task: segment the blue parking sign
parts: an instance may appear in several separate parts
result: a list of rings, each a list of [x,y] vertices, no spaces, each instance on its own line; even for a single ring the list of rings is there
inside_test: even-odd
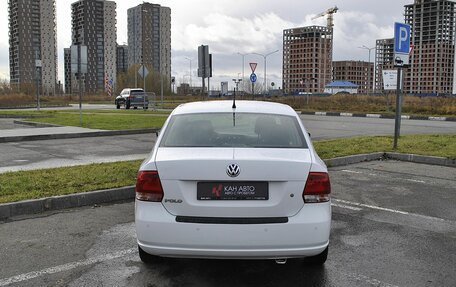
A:
[[[394,52],[398,54],[409,54],[410,48],[410,33],[411,29],[410,25],[402,23],[395,23],[394,34]]]
[[[394,67],[406,67],[410,65],[410,46],[411,30],[410,25],[401,23],[395,23],[394,28]]]

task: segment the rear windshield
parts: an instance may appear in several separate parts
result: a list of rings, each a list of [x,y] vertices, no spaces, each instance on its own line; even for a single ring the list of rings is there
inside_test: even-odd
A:
[[[271,114],[245,113],[205,113],[203,114],[196,114],[178,115],[172,116],[164,134],[160,146],[163,147],[246,147],[269,148],[308,148],[296,117]]]
[[[144,93],[144,91],[140,90],[133,90],[129,93],[132,95],[143,95]]]

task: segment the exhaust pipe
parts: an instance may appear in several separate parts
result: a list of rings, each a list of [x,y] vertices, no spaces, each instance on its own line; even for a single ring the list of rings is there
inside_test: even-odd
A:
[[[287,263],[287,259],[285,258],[281,258],[283,259],[275,259],[276,264],[283,265]]]

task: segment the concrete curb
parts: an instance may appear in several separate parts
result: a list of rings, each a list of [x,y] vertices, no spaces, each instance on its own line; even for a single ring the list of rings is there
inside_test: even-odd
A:
[[[366,154],[362,154],[351,156],[341,157],[330,159],[324,160],[324,161],[328,167],[335,167],[347,165],[357,163],[368,161],[372,161],[381,159],[385,159],[385,153],[381,152],[377,152],[377,153]]]
[[[0,220],[5,220],[11,217],[41,213],[48,211],[60,210],[70,208],[79,207],[112,202],[130,200],[135,197],[134,186],[120,188],[82,193],[44,198],[42,199],[31,200],[2,204],[0,204]]]
[[[133,200],[135,196],[133,186],[119,188],[59,196],[33,200],[29,200],[11,203],[0,204],[0,220],[5,221],[12,217],[42,213],[46,211],[53,211],[77,207],[88,206],[98,204],[115,202],[129,200]],[[325,160],[328,167],[335,167],[369,161],[390,159],[395,160],[426,164],[454,167],[456,168],[456,159],[451,159],[439,157],[425,156],[410,154],[392,153],[376,152],[378,153],[364,154],[336,158]]]
[[[20,106],[16,107],[0,107],[0,110],[9,110],[26,109],[30,110],[34,109],[37,109],[37,107],[35,106]],[[57,108],[66,107],[70,107],[70,105],[43,105],[39,107],[42,108]]]
[[[382,160],[396,160],[424,164],[444,166],[451,167],[456,167],[456,159],[451,159],[442,157],[426,156],[419,155],[413,154],[406,154],[391,152],[376,152],[378,153],[363,154],[351,156],[341,157],[325,160],[324,160],[328,167],[335,167],[358,163],[367,161]]]
[[[25,125],[35,127],[61,127],[63,126],[53,124],[43,123],[33,122],[18,120],[14,120],[13,123],[16,124]]]
[[[426,156],[411,154],[407,154],[388,152],[390,153],[385,153],[387,159],[388,159],[418,163],[426,164],[443,166],[452,167],[456,167],[456,159],[451,159],[447,158],[430,156]]]
[[[104,131],[100,131],[77,133],[68,133],[56,134],[36,135],[20,136],[0,137],[0,143],[13,142],[30,141],[41,140],[60,139],[81,138],[90,137],[109,136],[126,135],[139,134],[154,133],[159,131],[161,129],[136,129],[134,130],[124,130]]]
[[[335,112],[310,112],[302,111],[299,113],[307,115],[331,116],[354,117],[378,118],[394,119],[394,115],[386,114],[375,114],[353,113],[347,113],[341,112],[343,113]],[[416,120],[420,120],[443,121],[451,121],[456,122],[456,117],[440,117],[424,116],[402,115],[401,119]]]

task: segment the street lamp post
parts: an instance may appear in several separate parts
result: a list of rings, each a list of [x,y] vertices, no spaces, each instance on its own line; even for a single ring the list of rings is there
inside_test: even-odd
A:
[[[233,108],[235,108],[235,104],[236,90],[238,90],[238,87],[239,83],[243,80],[239,78],[237,79],[232,79],[236,86],[234,89],[234,93],[233,94],[234,98],[233,103]]]
[[[186,58],[189,62],[190,67],[189,72],[190,84],[189,82],[191,88],[192,86],[192,59],[188,57],[185,57],[185,60]]]
[[[242,56],[242,78],[243,80],[245,76],[244,75],[245,60],[245,56],[251,54],[249,53],[243,53],[245,54],[238,52],[237,54],[241,56]],[[244,92],[244,87],[243,90]]]
[[[163,110],[164,105],[163,88],[163,82],[162,67],[161,56],[160,58],[159,68],[160,70],[160,89],[161,103],[161,107]]]
[[[377,47],[374,47],[370,48],[364,45],[360,47],[357,48],[368,50],[368,77],[367,92],[369,95],[369,92],[372,88],[371,84],[370,86],[371,75],[370,71],[371,55],[371,50],[375,49]]]
[[[267,69],[267,57],[279,51],[280,50],[276,50],[266,54],[255,53],[251,53],[253,54],[261,56],[264,58],[264,92],[266,92],[267,88],[267,73],[266,75]]]

